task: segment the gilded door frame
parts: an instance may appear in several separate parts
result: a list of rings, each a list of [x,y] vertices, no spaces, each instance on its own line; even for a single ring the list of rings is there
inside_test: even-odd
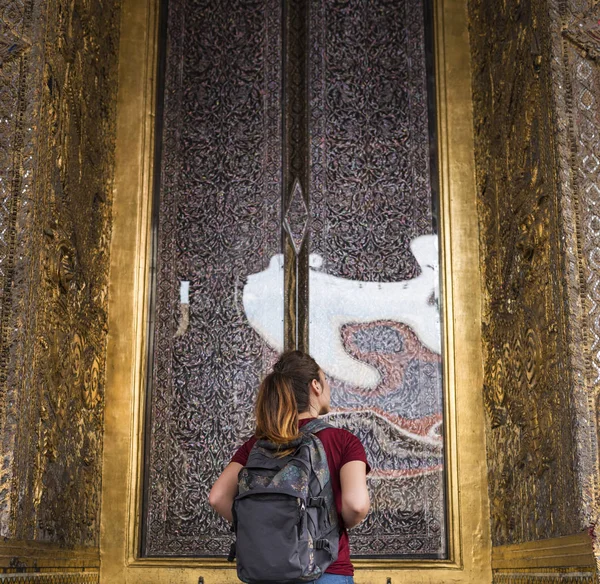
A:
[[[158,0],[123,0],[119,64],[119,83],[109,309],[101,534],[101,583],[190,583],[221,584],[238,581],[232,565],[221,559],[199,558],[139,558],[139,542],[143,451],[144,387],[147,335],[156,80]],[[487,492],[480,327],[480,272],[474,165],[470,67],[466,0],[436,0],[435,5],[435,41],[440,191],[440,240],[443,259],[441,269],[444,294],[444,389],[449,560],[355,560],[357,584],[396,582],[491,582],[489,516]]]

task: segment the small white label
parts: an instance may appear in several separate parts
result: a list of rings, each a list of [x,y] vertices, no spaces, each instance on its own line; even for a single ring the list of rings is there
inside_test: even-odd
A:
[[[189,286],[190,282],[188,281],[181,281],[180,292],[180,300],[181,304],[189,304]]]

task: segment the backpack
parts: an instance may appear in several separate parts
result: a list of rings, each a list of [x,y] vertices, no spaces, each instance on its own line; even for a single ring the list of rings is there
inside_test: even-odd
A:
[[[288,584],[313,581],[319,578],[330,564],[337,559],[339,539],[338,519],[326,455],[322,443],[314,434],[319,431],[332,426],[316,418],[303,426],[299,438],[287,444],[277,445],[265,440],[257,441],[251,451],[246,465],[238,474],[238,493],[233,502],[233,529],[237,536],[230,557],[237,555],[237,571],[239,579],[248,584],[260,584],[267,583]],[[284,456],[276,456],[280,452],[290,448],[292,452]]]

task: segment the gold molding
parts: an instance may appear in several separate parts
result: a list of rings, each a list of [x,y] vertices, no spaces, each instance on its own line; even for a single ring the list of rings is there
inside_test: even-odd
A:
[[[586,531],[577,535],[535,541],[518,544],[500,546],[492,548],[492,566],[493,570],[510,569],[561,567],[569,568],[582,567],[596,567],[592,544],[592,539]]]
[[[53,568],[58,569],[98,569],[100,564],[100,554],[98,548],[92,547],[62,547],[57,544],[16,540],[0,540],[0,571],[5,568],[15,569],[15,562],[19,565],[21,569],[34,568],[46,571]]]
[[[25,572],[0,574],[0,583],[13,584],[98,584],[99,580],[99,572],[96,570],[86,570],[81,572],[70,570],[54,570],[42,572]]]
[[[140,442],[143,413],[143,373],[147,319],[147,282],[153,171],[155,88],[157,53],[158,0],[123,0],[119,54],[119,90],[117,102],[117,134],[115,156],[115,182],[111,252],[111,274],[109,286],[109,327],[107,347],[107,360],[102,512],[101,517],[101,581],[120,583],[137,580],[126,571],[139,546],[137,542],[140,476],[142,451]],[[154,574],[146,574],[136,581],[143,582],[160,581]]]
[[[168,558],[138,558],[141,491],[147,313],[153,162],[158,0],[123,0],[120,44],[116,158],[108,340],[101,534],[101,583],[197,583],[200,575],[206,584],[238,582],[233,566],[220,559]],[[445,421],[449,560],[443,561],[355,560],[357,584],[395,582],[491,582],[489,519],[486,479],[481,357],[478,227],[476,214],[467,9],[465,0],[439,0],[435,6],[440,172],[440,218],[445,338],[444,356],[445,394]]]

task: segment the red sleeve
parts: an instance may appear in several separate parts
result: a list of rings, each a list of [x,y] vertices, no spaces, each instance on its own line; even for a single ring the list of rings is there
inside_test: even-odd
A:
[[[340,468],[345,464],[352,461],[363,461],[366,465],[366,472],[369,473],[371,469],[367,459],[364,447],[358,438],[350,432],[345,431],[346,438],[343,450],[341,455]]]
[[[253,446],[256,441],[256,437],[252,437],[244,443],[235,453],[232,458],[230,462],[236,462],[244,466],[246,465],[250,452]]]

